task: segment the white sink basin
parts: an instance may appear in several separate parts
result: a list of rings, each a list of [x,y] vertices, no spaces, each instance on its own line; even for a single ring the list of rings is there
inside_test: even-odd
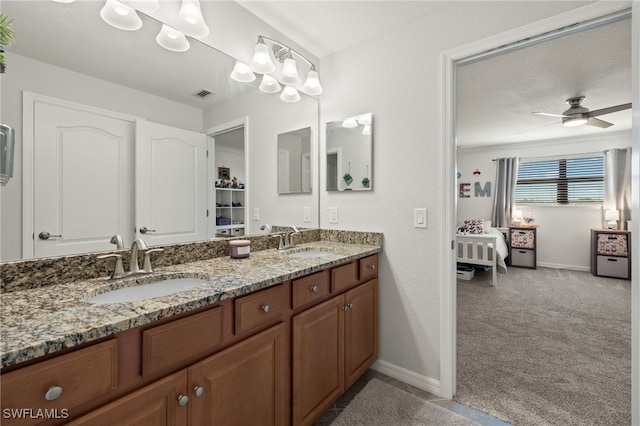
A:
[[[192,278],[182,278],[180,279],[173,279],[158,281],[153,283],[113,290],[90,298],[87,301],[91,303],[100,304],[131,302],[169,295],[190,289],[206,283],[206,281]]]
[[[318,250],[307,250],[305,251],[301,251],[289,253],[288,256],[299,258],[315,258],[328,256],[332,253],[328,251]]]

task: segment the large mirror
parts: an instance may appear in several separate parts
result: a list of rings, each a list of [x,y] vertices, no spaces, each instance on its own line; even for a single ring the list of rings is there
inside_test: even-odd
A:
[[[211,136],[241,126],[244,134],[244,164],[242,201],[231,201],[242,204],[233,217],[233,231],[248,235],[260,233],[262,225],[292,225],[308,228],[319,227],[318,172],[314,169],[308,182],[310,191],[295,197],[280,197],[277,188],[278,135],[294,129],[310,128],[310,156],[317,159],[318,100],[301,93],[301,101],[293,104],[282,102],[277,94],[265,94],[258,90],[259,81],[240,83],[229,78],[236,60],[197,40],[188,37],[190,48],[185,52],[173,52],[160,47],[155,41],[163,23],[138,12],[144,24],[138,31],[121,31],[106,24],[99,15],[104,2],[75,2],[67,4],[49,1],[4,0],[0,6],[12,19],[16,38],[6,53],[7,69],[2,78],[1,121],[17,130],[14,177],[1,191],[1,235],[0,262],[33,257],[54,256],[58,253],[24,255],[32,241],[31,235],[39,236],[32,216],[25,213],[40,203],[34,199],[34,191],[25,197],[23,190],[33,184],[33,153],[25,150],[23,138],[32,137],[29,127],[24,132],[23,111],[25,96],[35,96],[112,112],[132,119],[136,126],[142,122]],[[198,185],[206,189],[203,195],[197,195],[197,203],[204,205],[208,213],[208,232],[203,236],[194,237],[193,241],[220,235],[216,222],[216,198],[217,162],[210,159],[207,175]],[[133,205],[140,202],[139,165],[137,159],[133,163],[125,198]],[[153,226],[147,226],[148,233],[140,235],[141,224],[135,216],[126,218],[132,235],[125,236],[125,249],[135,237],[149,238],[151,244],[163,244],[162,240],[153,240]],[[97,237],[104,245],[84,250],[89,252],[116,249],[109,241],[111,234],[102,231]],[[87,223],[86,228],[96,232],[104,222]],[[164,174],[165,186],[185,179],[171,179],[171,174]],[[96,151],[87,161],[95,165],[99,157]],[[49,242],[56,239],[57,230],[50,229]],[[238,174],[239,166],[231,166],[231,178]],[[90,188],[86,191],[100,194],[102,188]],[[206,143],[212,144],[215,137],[210,137]]]
[[[370,191],[372,187],[372,134],[373,120],[371,112],[335,121],[326,124],[326,168],[327,172],[326,185],[327,191]]]
[[[311,148],[311,127],[304,128],[279,134],[277,139],[278,147],[278,194],[311,193],[313,170]]]

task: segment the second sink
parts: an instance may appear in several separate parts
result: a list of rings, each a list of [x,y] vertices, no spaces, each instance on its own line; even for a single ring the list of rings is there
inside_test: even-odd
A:
[[[88,302],[96,304],[103,304],[132,302],[169,295],[190,289],[207,283],[207,281],[191,278],[181,278],[177,279],[170,279],[142,285],[123,288],[106,292],[96,296],[87,299]]]

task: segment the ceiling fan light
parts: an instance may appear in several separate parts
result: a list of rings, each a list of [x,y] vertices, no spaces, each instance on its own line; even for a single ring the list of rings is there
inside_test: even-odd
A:
[[[297,66],[295,60],[290,57],[285,59],[283,65],[282,71],[279,79],[283,84],[290,85],[296,85],[300,83],[300,78],[297,71]]]
[[[281,86],[276,79],[270,76],[265,74],[263,75],[261,83],[259,87],[259,90],[265,93],[276,93],[281,90]]]
[[[254,49],[254,54],[251,61],[250,66],[251,70],[256,73],[266,74],[271,73],[275,70],[275,66],[271,58],[268,47],[264,41],[262,37],[259,37]]]
[[[158,0],[120,0],[124,3],[144,13],[156,12],[159,8],[159,4]]]
[[[319,80],[319,76],[313,65],[307,74],[306,80],[301,90],[305,93],[312,96],[316,96],[322,94],[323,90]]]
[[[103,20],[110,25],[121,30],[132,31],[139,30],[142,26],[142,21],[134,9],[116,0],[107,0],[100,11],[100,15]]]
[[[579,117],[571,118],[563,118],[562,123],[564,126],[569,127],[575,127],[583,125],[587,123],[588,119],[584,117],[580,116]]]
[[[291,86],[286,86],[283,91],[280,97],[281,100],[283,101],[292,103],[297,102],[301,99],[298,90]]]
[[[156,37],[156,40],[159,45],[168,50],[176,52],[182,52],[186,51],[190,48],[190,44],[185,35],[178,31],[163,23],[161,30]]]
[[[241,82],[253,82],[256,78],[255,74],[251,71],[248,65],[237,60],[231,74],[231,78],[236,81]]]
[[[182,5],[176,20],[176,28],[187,35],[198,38],[207,36],[209,33],[209,29],[202,15],[200,4],[198,0],[182,0]]]

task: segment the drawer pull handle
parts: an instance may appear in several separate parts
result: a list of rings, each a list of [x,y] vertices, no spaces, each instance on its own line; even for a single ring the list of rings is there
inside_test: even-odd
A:
[[[619,260],[612,258],[607,258],[607,261],[613,262],[617,262]]]
[[[267,305],[263,305],[261,308],[261,309],[264,313],[268,313],[270,311],[270,307],[267,303]]]
[[[317,293],[318,291],[318,287],[317,285],[313,285],[310,287],[310,291],[313,293]]]
[[[204,388],[200,386],[198,386],[194,388],[194,395],[197,397],[201,397],[204,393]]]
[[[48,401],[53,401],[57,399],[62,395],[63,391],[62,387],[58,386],[53,386],[49,388],[45,394],[45,399]]]
[[[189,400],[188,396],[184,395],[180,395],[179,397],[178,395],[177,401],[179,406],[182,407],[186,406],[189,401]]]

